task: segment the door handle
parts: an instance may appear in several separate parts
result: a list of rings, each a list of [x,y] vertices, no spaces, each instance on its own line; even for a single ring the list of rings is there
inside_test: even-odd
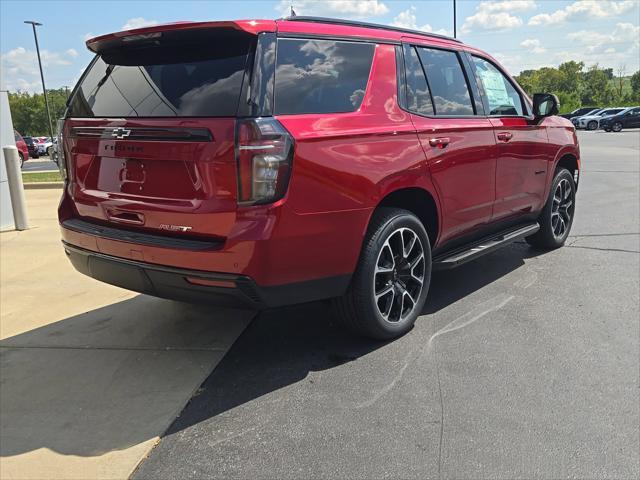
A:
[[[447,137],[439,137],[435,138],[431,138],[429,141],[430,146],[435,147],[441,149],[446,148],[450,142],[450,139]]]
[[[509,132],[501,132],[497,133],[497,139],[500,141],[504,142],[508,142],[514,136]]]

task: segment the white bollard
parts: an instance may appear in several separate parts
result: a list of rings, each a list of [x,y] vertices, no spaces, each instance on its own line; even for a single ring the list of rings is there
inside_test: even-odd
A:
[[[25,230],[29,228],[28,223],[23,183],[19,157],[17,148],[14,146],[4,146],[3,149],[5,160],[10,195],[15,225],[16,230]]]

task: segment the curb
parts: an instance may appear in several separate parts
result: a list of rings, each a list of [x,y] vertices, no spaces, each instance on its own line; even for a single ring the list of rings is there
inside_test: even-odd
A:
[[[62,189],[64,184],[63,182],[30,182],[26,183],[23,183],[25,189]]]

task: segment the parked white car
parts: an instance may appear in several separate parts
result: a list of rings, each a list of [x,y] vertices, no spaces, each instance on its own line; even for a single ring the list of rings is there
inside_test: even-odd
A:
[[[37,145],[38,153],[41,155],[47,155],[51,156],[53,149],[53,143],[50,137],[38,137],[38,141]]]
[[[578,126],[580,118],[584,117],[585,116],[594,115],[604,109],[594,109],[583,115],[571,117],[570,120],[577,129],[579,127]]]
[[[623,111],[625,108],[608,108],[578,118],[577,124],[575,124],[577,129],[596,130],[600,127],[599,123],[602,118],[609,116],[615,115]]]

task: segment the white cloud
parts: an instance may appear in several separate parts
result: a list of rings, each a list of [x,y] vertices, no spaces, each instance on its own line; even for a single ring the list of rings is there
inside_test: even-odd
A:
[[[149,26],[157,25],[159,21],[153,20],[149,20],[142,17],[132,18],[127,20],[125,24],[120,28],[123,30],[130,30],[144,27]]]
[[[391,25],[398,27],[436,33],[443,35],[450,35],[450,32],[444,29],[434,30],[430,24],[425,24],[420,27],[417,23],[416,10],[417,12],[416,6],[411,6],[410,8],[399,13],[394,19]]]
[[[537,8],[536,2],[533,0],[504,0],[502,1],[495,1],[483,2],[482,8],[486,11],[492,12],[509,11],[528,11]]]
[[[523,25],[523,21],[521,17],[512,14],[512,12],[533,10],[537,7],[535,1],[531,0],[505,0],[497,2],[485,1],[480,3],[476,8],[476,12],[472,15],[466,18],[461,29],[462,32],[468,33],[474,29],[489,30],[507,30]]]
[[[612,53],[618,50],[631,52],[637,49],[640,45],[640,26],[636,26],[630,23],[618,23],[611,33],[605,34],[593,31],[585,30],[570,33],[566,36],[571,41],[585,46],[588,53]],[[619,48],[614,48],[615,44]]]
[[[544,13],[536,15],[530,18],[528,22],[529,26],[554,25],[563,24],[570,21],[602,18],[621,15],[629,11],[639,4],[634,0],[611,1],[613,0],[579,0],[550,14]]]
[[[37,55],[35,50],[29,50],[22,47],[18,47],[0,55],[2,87],[8,90],[14,91],[18,90],[32,92],[42,90],[39,74]],[[73,59],[77,58],[78,52],[73,49],[70,49],[63,53],[59,52],[51,52],[47,50],[41,50],[41,58],[45,76],[59,68],[71,65]]]
[[[280,0],[275,8],[284,16],[289,16],[291,5],[297,15],[339,15],[358,18],[384,15],[390,12],[388,8],[381,0],[326,0],[322,1],[316,0]]]
[[[541,42],[537,39],[526,39],[520,43],[520,46],[535,54],[539,54],[543,53],[547,50],[541,46]]]

